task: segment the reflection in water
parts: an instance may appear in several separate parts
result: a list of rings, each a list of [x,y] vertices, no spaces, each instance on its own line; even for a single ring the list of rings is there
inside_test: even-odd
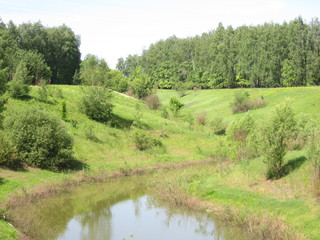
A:
[[[27,222],[30,227],[33,239],[64,240],[118,240],[129,239],[132,234],[134,240],[168,240],[172,239],[195,240],[239,240],[250,239],[245,234],[233,229],[217,223],[211,217],[181,208],[172,210],[158,203],[146,194],[145,196],[145,185],[146,179],[143,177],[134,177],[116,180],[108,183],[83,186],[73,189],[72,193],[63,194],[60,196],[40,201],[35,204],[19,209],[15,213],[21,220]]]
[[[146,195],[134,200],[126,200],[107,207],[99,204],[95,205],[91,212],[76,217],[69,222],[69,228],[59,239],[104,240],[120,240],[125,239],[132,235],[138,240],[152,240],[175,239],[192,240],[196,239],[201,240],[218,240],[231,239],[236,240],[241,238],[227,238],[221,226],[215,224],[212,218],[205,215],[197,214],[194,212],[177,210],[171,211],[166,208],[158,206]]]

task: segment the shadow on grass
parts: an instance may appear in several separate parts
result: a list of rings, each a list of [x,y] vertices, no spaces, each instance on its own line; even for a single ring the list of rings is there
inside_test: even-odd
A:
[[[72,158],[67,161],[63,163],[61,163],[58,167],[58,172],[71,171],[79,171],[84,170],[89,168],[87,164],[78,160],[74,158]]]
[[[306,157],[302,156],[297,158],[296,158],[289,161],[282,167],[281,172],[281,177],[287,176],[288,175],[292,172],[293,172],[301,167],[304,162],[306,161]]]
[[[4,180],[1,176],[0,178],[0,184],[1,186],[4,182]]]
[[[110,126],[115,128],[122,129],[127,129],[131,127],[133,123],[133,120],[126,119],[114,114],[113,113],[112,120],[110,122]]]

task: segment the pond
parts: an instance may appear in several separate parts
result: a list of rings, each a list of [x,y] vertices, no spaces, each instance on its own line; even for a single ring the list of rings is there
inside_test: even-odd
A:
[[[184,208],[173,209],[160,203],[146,192],[145,177],[129,177],[121,179],[113,180],[107,183],[83,185],[74,189],[69,192],[53,198],[40,200],[33,204],[20,209],[14,214],[19,216],[19,221],[24,222],[25,226],[29,226],[27,230],[33,239],[64,240],[161,240],[175,240],[179,239],[188,240],[245,240],[249,239],[247,234],[217,221],[211,216]]]

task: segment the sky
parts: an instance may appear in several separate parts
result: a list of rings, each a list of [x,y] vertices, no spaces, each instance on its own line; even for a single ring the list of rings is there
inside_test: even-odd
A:
[[[65,24],[81,37],[81,43],[80,50],[83,58],[89,53],[105,59],[111,68],[115,68],[117,62],[120,57],[126,58],[129,54],[139,54],[151,44],[174,35],[180,38],[198,35],[215,29],[220,22],[225,26],[257,25],[267,22],[281,23],[292,20],[300,16],[307,21],[319,16],[320,1],[311,0],[194,0],[95,0],[0,0],[0,17],[5,24],[11,20],[16,24],[41,21],[44,26],[49,27],[59,26]]]

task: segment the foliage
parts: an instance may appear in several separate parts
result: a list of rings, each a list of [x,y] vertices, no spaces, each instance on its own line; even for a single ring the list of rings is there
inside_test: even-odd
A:
[[[30,82],[30,78],[28,72],[28,70],[24,62],[20,62],[20,63],[17,68],[12,81],[9,82],[8,90],[9,94],[12,98],[22,98],[28,96],[30,91],[30,87],[29,86]]]
[[[153,84],[150,77],[145,73],[143,71],[141,67],[142,66],[140,66],[135,69],[130,78],[130,80],[129,85],[133,92],[134,96],[140,99],[147,96],[151,93],[153,88]]]
[[[87,55],[85,59],[80,65],[80,73],[79,71],[81,83],[84,85],[93,86],[106,86],[107,84],[108,78],[108,74],[110,70],[107,64],[104,59],[100,59],[93,55]]]
[[[37,94],[38,96],[37,97],[40,102],[44,102],[44,103],[48,102],[49,94],[49,90],[47,86],[43,81],[41,84],[40,82],[40,88],[39,86],[37,93],[39,94]]]
[[[151,95],[150,95],[145,98],[145,102],[146,102],[149,108],[149,109],[154,110],[158,110],[161,106],[160,100],[159,99],[157,95],[155,94]]]
[[[66,121],[67,119],[67,106],[66,101],[64,98],[61,102],[61,116],[62,120]]]
[[[32,105],[11,113],[4,121],[4,130],[17,150],[18,156],[26,165],[44,168],[53,169],[62,168],[67,165],[67,164],[72,157],[72,152],[73,142],[72,138],[67,131],[61,120],[36,106]]]
[[[266,100],[261,95],[260,99],[251,99],[249,98],[250,96],[248,92],[244,91],[236,91],[234,95],[234,100],[232,104],[231,103],[233,113],[244,112],[248,112],[246,111],[250,110],[263,107],[267,104]]]
[[[170,99],[169,108],[172,112],[174,116],[177,116],[180,110],[184,105],[184,104],[179,101],[176,97],[173,97]]]
[[[287,142],[293,138],[294,131],[296,127],[296,121],[294,112],[288,101],[276,107],[271,116],[269,120],[262,129],[263,134],[261,134],[262,138],[262,150],[265,157],[268,169],[267,174],[268,178],[280,177],[282,173],[283,159],[287,151]]]
[[[16,169],[22,166],[21,161],[18,155],[16,148],[13,144],[8,138],[1,130],[0,133],[0,166],[4,166],[9,168]]]
[[[226,124],[224,122],[223,118],[218,116],[215,116],[210,122],[210,127],[213,133],[213,134],[220,135],[224,135],[226,131]]]
[[[229,126],[227,130],[227,138],[230,142],[235,148],[236,150],[233,157],[238,161],[246,158],[255,156],[257,154],[256,151],[251,149],[250,141],[253,134],[256,126],[255,122],[253,118],[250,114],[247,114],[244,116],[239,120],[232,122]]]
[[[128,81],[126,77],[122,74],[122,72],[115,70],[110,70],[108,74],[108,78],[106,86],[111,89],[120,92],[126,92],[128,88]]]
[[[144,70],[153,80],[158,87],[164,89],[174,89],[181,84],[186,84],[190,90],[194,87],[205,89],[209,88],[266,87],[295,86],[318,85],[320,81],[320,49],[319,45],[320,35],[320,22],[317,18],[307,22],[300,17],[282,24],[268,23],[255,26],[224,27],[222,22],[212,31],[194,37],[180,38],[173,36],[150,45],[148,49],[144,50],[141,55],[130,55],[125,59],[121,58],[116,68],[129,77],[137,66],[141,65]]]
[[[155,137],[149,132],[144,130],[138,129],[133,132],[133,137],[134,143],[137,149],[138,149],[141,151],[143,151],[149,149],[153,147],[162,147],[163,145],[161,141]]]
[[[86,114],[90,119],[105,123],[105,122],[109,121],[112,117],[112,111],[114,106],[111,102],[112,95],[111,94],[108,90],[103,87],[99,87],[98,86],[94,87],[90,87],[83,90],[83,95],[81,99],[80,105],[80,109],[82,113]]]

